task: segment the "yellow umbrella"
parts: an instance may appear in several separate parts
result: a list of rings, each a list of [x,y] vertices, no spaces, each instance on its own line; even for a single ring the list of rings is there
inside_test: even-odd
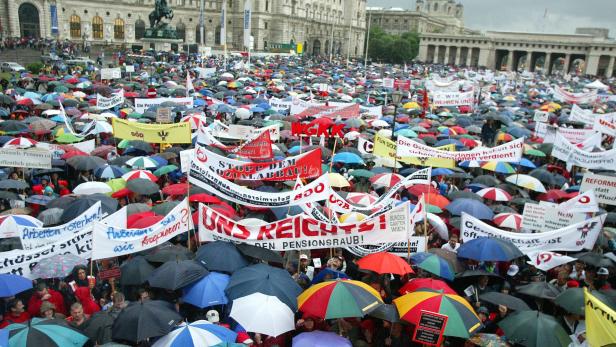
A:
[[[112,179],[105,183],[111,187],[112,191],[112,193],[114,193],[126,187],[126,182],[124,179],[120,178],[114,178],[116,179]]]
[[[349,187],[350,185],[348,181],[341,175],[337,173],[328,173],[328,178],[331,186],[333,187],[340,188]]]
[[[355,212],[352,212],[344,214],[339,218],[340,223],[345,223],[358,222],[364,220],[367,216],[361,213]]]
[[[403,105],[404,110],[405,109],[417,109],[421,107],[415,102],[408,102]]]

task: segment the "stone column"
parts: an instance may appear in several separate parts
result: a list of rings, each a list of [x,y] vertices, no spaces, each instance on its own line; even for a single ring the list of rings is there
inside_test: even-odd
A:
[[[450,46],[446,46],[445,50],[444,59],[443,63],[446,65],[449,64],[449,58],[450,50]]]
[[[513,69],[514,51],[510,50],[508,53],[507,60],[507,68],[506,66],[507,71],[512,71]]]
[[[544,65],[543,69],[545,74],[548,75],[551,73],[551,54],[550,52],[546,52],[545,60],[544,61]]]
[[[12,37],[18,37],[20,36],[18,11],[18,7],[15,1],[8,1],[8,15],[7,15],[9,23],[8,24],[8,34]]]
[[[472,47],[468,47],[467,54],[466,65],[468,66],[472,66],[472,51],[473,51]]]
[[[428,46],[423,39],[420,43],[420,45],[418,55],[418,59],[423,62],[425,62],[427,61],[428,51]]]
[[[591,54],[587,56],[586,63],[586,69],[585,73],[591,75],[597,75],[600,56],[600,55]]]
[[[456,47],[455,64],[456,66],[460,65],[460,63],[461,51],[462,47]]]
[[[478,62],[478,66],[489,66],[490,54],[492,53],[493,55],[493,51],[488,48],[480,48],[479,58]]]
[[[565,56],[565,59],[563,68],[563,72],[564,74],[568,74],[569,73],[571,58],[571,54],[567,53]]]
[[[529,51],[527,51],[526,54],[526,64],[524,72],[525,71],[533,72],[534,68],[532,65],[532,56],[533,52]]]
[[[612,77],[613,73],[615,60],[616,58],[615,56],[611,56],[609,62],[607,70],[605,75],[609,78]]]

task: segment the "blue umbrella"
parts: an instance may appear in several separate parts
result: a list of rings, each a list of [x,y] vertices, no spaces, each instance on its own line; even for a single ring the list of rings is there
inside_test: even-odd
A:
[[[457,252],[458,257],[463,258],[481,261],[509,261],[516,258],[524,256],[524,254],[510,241],[502,239],[485,237],[482,237],[468,241],[467,241],[460,246]]]
[[[472,183],[465,186],[465,189],[468,189],[475,193],[482,189],[486,188],[487,186],[483,184],[477,183]]]
[[[0,297],[9,297],[32,288],[32,281],[24,277],[12,274],[0,274]]]
[[[437,168],[432,170],[432,176],[441,176],[450,175],[454,173],[452,170],[445,168]]]
[[[195,107],[196,106],[203,106],[207,103],[202,99],[195,99],[193,103]]]
[[[50,196],[44,195],[34,195],[27,197],[25,200],[25,202],[44,206],[48,204],[50,201],[54,199],[55,198]]]
[[[324,281],[326,276],[329,279],[346,279],[350,278],[343,272],[337,271],[329,268],[325,268],[320,271],[319,272],[313,279],[311,282],[311,284],[319,283]]]
[[[361,158],[361,157],[354,153],[348,152],[339,152],[334,155],[332,159],[333,162],[339,162],[347,164],[363,164],[364,162]]]
[[[266,110],[258,106],[255,107],[251,108],[250,111],[253,112],[263,112]]]
[[[525,137],[529,137],[531,135],[531,131],[527,129],[519,127],[514,126],[507,128],[507,132],[513,136],[517,138]]]
[[[82,346],[88,341],[88,337],[78,330],[69,326],[64,320],[54,319],[34,318],[26,324],[18,323],[12,324],[3,329],[9,331],[9,346],[21,346],[25,347],[44,346],[56,346],[60,347],[67,346]]]
[[[493,211],[486,205],[480,201],[473,199],[463,198],[459,198],[461,199],[456,199],[448,204],[445,208],[453,215],[462,215],[463,212],[469,214],[474,217],[479,219],[490,220],[493,218]]]
[[[315,330],[311,332],[305,332],[298,335],[293,338],[292,345],[294,347],[323,347],[327,346],[346,347],[352,347],[351,341],[335,333],[331,332],[327,332]]]
[[[237,339],[237,334],[231,330],[219,325],[207,321],[201,320],[187,324],[184,323],[174,330],[156,341],[153,346],[156,347],[180,347],[225,345],[227,343],[232,343]]]
[[[94,175],[99,178],[108,178],[106,179],[116,178],[120,177],[127,172],[124,168],[114,165],[106,165],[100,167],[95,170]]]
[[[440,277],[448,280],[453,281],[455,276],[455,273],[450,263],[446,260],[442,258],[435,254],[426,252],[420,252],[411,256],[411,261],[420,268],[421,268]]]
[[[532,161],[526,158],[521,158],[520,162],[516,163],[512,163],[513,165],[517,165],[533,169],[537,167]]]
[[[434,144],[434,147],[438,147],[447,145],[452,144],[453,144],[457,147],[460,148],[464,147],[464,144],[458,140],[454,139],[451,139],[447,138],[449,139],[444,139],[439,141]]]
[[[183,289],[184,296],[183,297],[184,302],[188,303],[200,308],[203,308],[216,305],[225,305],[229,302],[224,291],[230,281],[230,276],[225,274],[214,272],[212,272],[198,281],[189,285]]]

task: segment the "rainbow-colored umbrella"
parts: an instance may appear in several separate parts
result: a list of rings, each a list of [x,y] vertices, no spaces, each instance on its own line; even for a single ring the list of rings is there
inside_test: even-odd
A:
[[[298,296],[298,305],[299,311],[325,319],[330,319],[350,317],[362,317],[384,304],[378,292],[373,288],[363,282],[352,280],[338,280],[324,282],[313,285]]]
[[[448,280],[453,281],[455,276],[455,272],[449,263],[449,262],[435,254],[424,252],[414,254],[411,258],[411,261],[420,268],[426,271]]]

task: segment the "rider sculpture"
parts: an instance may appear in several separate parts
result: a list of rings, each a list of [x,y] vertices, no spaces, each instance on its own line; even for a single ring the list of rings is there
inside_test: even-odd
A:
[[[154,28],[159,25],[162,19],[165,18],[172,20],[173,18],[173,10],[167,6],[167,0],[155,0],[155,9],[149,14],[150,28]]]

